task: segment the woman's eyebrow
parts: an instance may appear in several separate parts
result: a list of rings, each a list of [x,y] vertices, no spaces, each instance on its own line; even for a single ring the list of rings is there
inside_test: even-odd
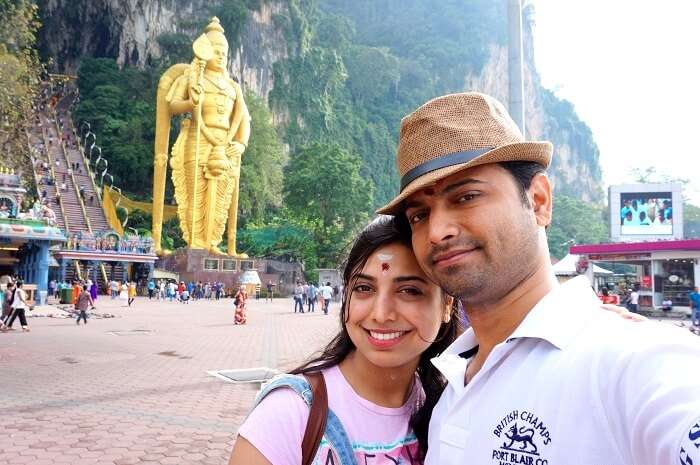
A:
[[[375,277],[362,273],[357,273],[359,274],[355,275],[355,280],[359,279],[363,279],[371,281],[375,281],[376,279]]]
[[[394,282],[419,281],[428,284],[427,280],[419,276],[414,275],[410,275],[408,276],[401,276],[394,278]]]

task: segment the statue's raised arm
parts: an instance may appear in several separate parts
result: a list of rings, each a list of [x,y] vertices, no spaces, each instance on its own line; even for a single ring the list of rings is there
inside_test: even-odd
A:
[[[185,242],[192,248],[204,249],[220,254],[218,247],[228,220],[228,255],[238,256],[235,247],[239,182],[241,157],[247,146],[250,133],[250,118],[240,87],[226,72],[228,45],[218,18],[213,18],[205,31],[193,44],[194,58],[190,64],[178,64],[171,67],[161,77],[158,88],[154,172],[153,239],[156,250],[161,251],[162,216],[167,165],[170,124],[173,115],[188,114],[181,122],[179,134],[172,148],[170,163],[179,219]]]

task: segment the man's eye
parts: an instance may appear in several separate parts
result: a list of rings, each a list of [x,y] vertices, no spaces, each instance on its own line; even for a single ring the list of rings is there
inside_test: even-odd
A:
[[[408,216],[408,220],[410,224],[415,224],[419,222],[425,218],[426,214],[423,212],[419,212],[409,215]]]
[[[478,197],[478,194],[474,193],[467,193],[460,195],[457,199],[458,202],[467,202],[472,200],[477,197]]]

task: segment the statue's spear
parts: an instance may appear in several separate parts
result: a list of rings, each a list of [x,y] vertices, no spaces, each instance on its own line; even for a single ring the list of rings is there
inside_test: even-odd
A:
[[[207,61],[213,59],[213,48],[211,43],[206,34],[202,34],[193,42],[193,50],[195,57],[199,60],[198,63],[199,68],[197,78],[197,83],[201,91],[199,98],[195,106],[196,129],[195,150],[194,182],[193,195],[191,200],[192,216],[192,220],[190,242],[190,247],[194,247],[195,233],[195,221],[197,201],[198,178],[200,143],[201,121],[201,109],[204,98],[203,79],[204,69]]]

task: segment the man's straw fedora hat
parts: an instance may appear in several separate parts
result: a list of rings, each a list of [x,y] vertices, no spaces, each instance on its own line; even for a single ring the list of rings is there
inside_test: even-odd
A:
[[[492,97],[476,92],[466,92],[439,97],[426,103],[402,119],[397,156],[397,164],[401,179],[400,193],[389,203],[376,212],[383,214],[396,214],[401,212],[403,201],[412,194],[444,178],[462,170],[483,164],[513,161],[532,161],[548,167],[552,156],[552,143],[544,141],[526,141],[515,123],[510,117],[502,104]]]

